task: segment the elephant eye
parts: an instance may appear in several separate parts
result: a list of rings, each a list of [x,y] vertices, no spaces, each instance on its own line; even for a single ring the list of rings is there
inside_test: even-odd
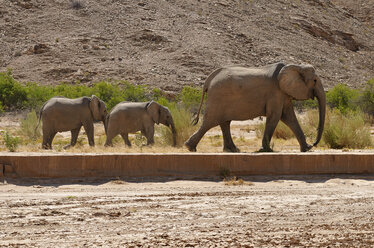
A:
[[[318,80],[314,79],[314,83],[317,83],[317,81]]]

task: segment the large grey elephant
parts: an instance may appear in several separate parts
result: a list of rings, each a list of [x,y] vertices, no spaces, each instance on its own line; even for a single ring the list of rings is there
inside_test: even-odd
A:
[[[64,98],[66,97],[53,97],[44,104],[40,111],[39,124],[42,119],[42,127],[43,137],[42,148],[47,149],[52,149],[52,142],[57,132],[71,131],[71,144],[64,147],[67,148],[76,144],[77,138],[82,125],[88,137],[89,145],[94,147],[94,121],[103,121],[105,128],[106,126],[106,122],[107,110],[104,102],[94,95],[91,97],[82,97],[74,99]]]
[[[112,146],[112,140],[116,135],[120,134],[124,140],[126,145],[131,146],[131,144],[128,138],[128,133],[140,131],[147,139],[147,145],[154,144],[154,123],[158,124],[161,123],[171,128],[173,135],[173,145],[176,146],[176,131],[173,119],[169,109],[153,101],[149,102],[121,102],[114,107],[107,118],[107,131],[106,129],[107,137],[105,146]]]
[[[246,120],[261,116],[266,116],[266,121],[264,134],[260,151],[271,152],[270,142],[275,129],[280,119],[293,131],[300,145],[300,150],[303,152],[307,151],[318,144],[321,138],[324,127],[326,104],[326,100],[325,93],[320,78],[316,75],[314,67],[310,65],[301,65],[277,63],[262,67],[254,68],[234,67],[222,68],[215,71],[206,79],[204,86],[200,105],[197,116],[194,120],[195,125],[198,121],[201,108],[205,93],[207,93],[206,106],[202,126],[184,143],[190,151],[196,151],[196,147],[203,136],[208,130],[215,126],[220,125],[223,134],[224,146],[224,151],[235,152],[240,152],[233,142],[230,131],[230,122],[233,120]],[[317,138],[313,145],[307,144],[304,134],[297,120],[293,107],[292,100],[302,100],[313,99],[315,96],[318,100],[319,108],[319,120]]]

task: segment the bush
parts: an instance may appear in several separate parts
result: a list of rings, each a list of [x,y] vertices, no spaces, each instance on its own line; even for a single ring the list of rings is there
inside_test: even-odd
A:
[[[307,99],[309,100],[298,101],[294,101],[294,105],[295,109],[299,111],[300,112],[307,110],[312,109],[318,108],[318,101],[317,99],[311,100],[313,99]]]
[[[5,73],[0,73],[0,105],[3,110],[13,110],[15,109],[24,107],[24,104],[27,100],[27,93],[24,87],[18,82],[13,79],[11,72],[11,70],[7,70],[9,71]]]
[[[55,89],[50,86],[45,86],[39,85],[35,83],[27,83],[25,87],[25,89],[27,96],[27,105],[29,108],[36,109],[40,109],[41,107],[44,103],[55,95],[54,90]]]
[[[106,106],[108,110],[112,109],[114,106],[120,102],[125,100],[125,99],[121,91],[122,91],[118,83],[112,84],[108,82],[102,81],[95,84],[94,85],[92,90],[91,95],[94,94],[95,95],[105,102],[106,102]]]
[[[200,104],[202,92],[202,89],[192,88],[194,87],[185,86],[177,97],[178,101],[185,107],[188,109],[193,110],[197,110]]]
[[[197,127],[192,125],[191,120],[191,115],[189,111],[181,105],[174,102],[170,102],[164,98],[161,98],[157,101],[162,105],[168,107],[172,115],[174,121],[175,127],[177,133],[177,137],[176,142],[177,146],[182,146],[185,141],[196,131]],[[172,145],[172,138],[173,136],[170,128],[161,125],[160,130],[161,142],[165,144]]]
[[[38,117],[35,111],[33,109],[32,111],[28,113],[26,118],[20,121],[20,132],[28,138],[33,141],[41,137],[41,125],[39,125],[37,129],[36,129],[38,122]]]
[[[21,142],[20,138],[18,137],[14,137],[7,131],[4,132],[3,137],[4,143],[7,149],[11,152],[15,152]]]
[[[367,84],[365,86],[365,87],[361,94],[359,98],[359,105],[364,112],[369,114],[372,116],[374,116],[374,78],[365,83]]]
[[[148,90],[146,86],[140,85],[133,85],[126,81],[122,81],[121,83],[123,88],[123,94],[124,100],[128,101],[137,102],[143,102],[151,100],[151,96],[147,96]]]
[[[365,123],[365,115],[360,111],[355,111],[357,112],[350,111],[343,115],[340,111],[334,110],[327,111],[325,127],[323,137],[323,139],[327,146],[334,149],[350,148],[357,149],[361,149],[373,146],[372,145],[372,140],[370,134],[370,126]]]
[[[336,84],[332,89],[327,92],[326,97],[327,103],[331,108],[335,108],[342,112],[344,114],[348,112],[349,111],[356,110],[357,108],[357,100],[359,95],[359,91],[354,89],[350,89],[347,85],[341,84]]]
[[[14,80],[10,70],[6,73],[0,73],[0,112],[7,110],[22,109],[26,108],[31,109],[40,109],[43,103],[55,96],[61,96],[69,98],[76,98],[84,96],[90,96],[94,94],[104,101],[107,105],[108,111],[121,101],[131,101],[136,102],[149,101],[152,97],[153,93],[157,94],[157,91],[150,92],[146,86],[138,85],[133,85],[126,81],[112,82],[100,81],[102,82],[94,83],[91,87],[84,85],[62,83],[56,86],[44,86],[29,82],[24,85]]]

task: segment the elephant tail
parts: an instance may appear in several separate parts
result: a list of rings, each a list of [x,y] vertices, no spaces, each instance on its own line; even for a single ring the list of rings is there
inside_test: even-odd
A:
[[[44,103],[40,110],[39,114],[38,123],[35,128],[34,133],[35,135],[40,124],[42,113],[47,102],[45,103]]]
[[[204,84],[202,94],[200,105],[197,114],[196,112],[196,117],[193,119],[192,124],[193,125],[195,126],[198,122],[199,121],[199,117],[202,106],[204,99],[205,94],[207,94],[208,89],[212,80],[218,73],[222,71],[223,68],[220,68],[216,70],[209,75]]]

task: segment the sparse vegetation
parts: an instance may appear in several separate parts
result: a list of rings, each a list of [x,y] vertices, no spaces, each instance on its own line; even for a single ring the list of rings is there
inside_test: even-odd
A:
[[[4,143],[6,147],[10,152],[14,152],[16,151],[18,147],[21,142],[21,139],[19,137],[15,137],[7,131],[5,131],[3,135],[3,137]]]
[[[365,87],[362,92],[359,98],[358,103],[361,108],[364,112],[370,114],[368,115],[374,116],[374,78],[370,79],[372,80],[367,81]]]
[[[27,137],[29,140],[34,141],[39,138],[41,137],[41,126],[40,124],[37,128],[38,122],[38,116],[37,116],[35,111],[33,110],[27,114],[26,118],[20,121],[20,133]]]
[[[62,96],[73,98],[95,94],[105,101],[109,110],[121,101],[147,101],[154,100],[170,109],[172,114],[177,132],[177,147],[181,147],[198,127],[191,125],[192,114],[200,104],[201,96],[201,89],[186,87],[178,94],[170,95],[157,88],[151,90],[146,86],[134,85],[126,81],[117,81],[113,82],[101,81],[88,86],[77,83],[73,84],[62,83],[55,86],[43,86],[36,83],[30,83],[22,84],[13,79],[10,69],[6,72],[0,73],[0,111],[12,111],[17,109],[39,109],[44,102],[54,96]],[[343,84],[338,84],[327,93],[327,102],[332,108],[327,114],[324,134],[319,147],[326,146],[330,148],[345,148],[350,149],[372,147],[372,142],[370,135],[369,124],[374,119],[368,117],[374,115],[374,79],[367,81],[366,87],[362,91],[354,90]],[[299,120],[306,137],[313,140],[316,136],[316,128],[318,124],[318,109],[316,100],[295,102],[296,108],[300,110],[306,110],[306,115]],[[40,128],[35,132],[35,127],[37,123],[37,113],[32,110],[25,119],[20,122],[20,128],[17,134],[21,136],[25,145],[30,145],[41,139]],[[158,149],[163,146],[172,144],[172,133],[169,127],[161,125],[156,127],[156,133],[155,138]],[[287,140],[279,143],[290,142],[295,142],[295,137],[293,133],[284,123],[280,121],[274,133],[273,138]],[[147,140],[139,134],[129,138],[139,150],[149,150],[143,147]],[[213,150],[222,147],[222,137],[212,136],[205,140]],[[62,150],[63,146],[69,143],[69,138],[60,139],[55,142],[55,150]],[[263,122],[255,127],[257,139],[262,139],[265,126]],[[232,137],[240,146],[247,145],[249,141],[242,137]],[[87,142],[84,136],[79,138],[77,147],[83,148]],[[102,145],[105,140],[104,133],[97,136],[97,144]],[[114,139],[114,144],[122,146],[123,142],[119,136]],[[13,143],[7,134],[9,144]],[[14,151],[20,143],[20,141],[14,147]],[[257,140],[252,146],[257,147]]]
[[[372,146],[372,140],[370,134],[370,127],[365,121],[365,115],[360,111],[355,112],[351,111],[344,114],[338,110],[331,110],[327,112],[325,130],[323,135],[323,139],[327,146],[334,149],[350,148],[357,149],[362,149],[367,148]]]
[[[170,102],[164,98],[161,98],[157,101],[162,105],[168,107],[172,115],[174,121],[175,127],[177,134],[177,138],[176,142],[177,146],[182,146],[184,142],[188,139],[188,137],[192,135],[194,131],[196,131],[197,127],[192,125],[191,120],[191,115],[189,111],[185,108],[175,102]],[[161,142],[164,144],[172,145],[172,141],[173,135],[170,128],[163,126],[159,126]]]
[[[229,178],[225,178],[224,181],[223,179],[224,185],[229,186],[252,186],[255,184],[252,182],[244,181],[243,179],[239,178],[238,179],[235,175],[234,177]]]

